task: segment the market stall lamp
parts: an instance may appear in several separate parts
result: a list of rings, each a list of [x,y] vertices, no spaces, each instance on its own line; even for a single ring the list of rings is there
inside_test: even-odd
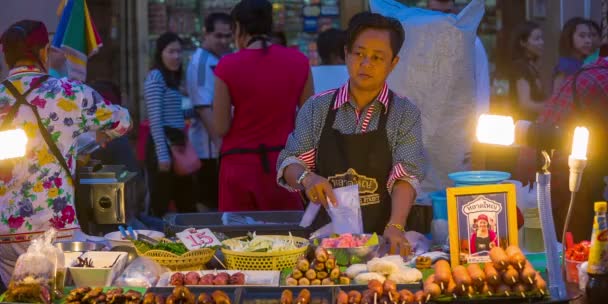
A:
[[[0,160],[3,160],[21,157],[25,156],[26,148],[28,139],[25,132],[21,129],[10,130],[0,131],[0,144],[2,147],[0,150]]]
[[[571,154],[570,154],[568,159],[569,171],[569,189],[571,193],[568,209],[562,233],[562,240],[563,252],[566,252],[565,244],[573,206],[575,201],[576,194],[579,190],[584,170],[587,163],[587,149],[589,138],[589,130],[585,127],[577,127],[575,129],[573,138]],[[562,271],[565,277],[566,276],[565,271],[566,267],[565,262],[566,259],[562,259]]]
[[[479,117],[476,133],[478,141],[482,143],[501,145],[509,146],[513,144],[515,139],[515,125],[512,117],[507,116],[483,114]]]
[[[568,160],[568,164],[570,169],[569,184],[569,190],[572,192],[578,192],[582,178],[583,170],[585,169],[587,161],[587,149],[589,137],[589,130],[585,127],[576,127],[574,133],[572,145],[572,150]]]

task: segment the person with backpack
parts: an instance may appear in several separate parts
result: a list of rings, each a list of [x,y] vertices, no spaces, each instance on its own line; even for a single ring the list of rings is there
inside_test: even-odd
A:
[[[10,70],[8,77],[0,85],[0,133],[21,130],[27,137],[24,156],[0,159],[0,257],[0,277],[7,286],[17,258],[27,250],[30,241],[53,227],[58,231],[57,239],[68,240],[82,236],[76,212],[74,195],[75,185],[73,178],[76,168],[77,147],[76,140],[80,134],[95,131],[107,138],[116,138],[129,132],[131,120],[127,110],[104,100],[97,92],[80,82],[64,78],[58,79],[48,75],[49,36],[45,26],[41,21],[23,20],[12,25],[2,34],[0,41],[5,60]],[[2,146],[15,143],[3,142]]]

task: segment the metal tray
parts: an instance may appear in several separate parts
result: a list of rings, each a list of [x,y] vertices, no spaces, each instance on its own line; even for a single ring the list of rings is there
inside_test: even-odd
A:
[[[241,289],[238,287],[224,287],[202,286],[192,287],[188,286],[187,288],[193,293],[196,299],[202,293],[206,293],[210,295],[213,291],[220,290],[226,293],[230,298],[231,304],[236,304],[240,302]],[[151,287],[153,288],[148,288],[147,292],[152,292],[164,296],[165,298],[172,293],[174,287]]]
[[[222,221],[223,212],[188,213],[168,215],[164,217],[164,229],[166,234],[170,236],[189,228],[193,228],[200,229],[207,228],[228,238],[244,236],[249,232],[256,232],[260,234],[269,234],[286,235],[291,232],[292,235],[307,238],[313,230],[312,227],[306,228],[299,226],[304,211],[271,211],[265,212],[257,211],[255,212],[231,212],[232,214],[249,217],[261,223],[247,224],[235,224],[225,225]]]
[[[241,300],[240,304],[280,304],[280,298],[283,291],[287,289],[292,291],[295,300],[302,289],[308,289],[311,293],[311,299],[310,304],[331,304],[335,303],[334,292],[335,289],[330,286],[291,286],[287,287],[267,287],[243,288],[241,295]]]

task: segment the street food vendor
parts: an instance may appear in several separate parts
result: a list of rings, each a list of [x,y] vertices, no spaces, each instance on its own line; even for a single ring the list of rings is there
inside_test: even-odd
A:
[[[349,23],[345,50],[349,79],[342,87],[324,92],[310,98],[299,111],[294,132],[290,134],[285,148],[279,156],[277,180],[279,184],[293,191],[302,189],[311,202],[319,204],[337,203],[332,189],[358,183],[365,232],[383,234],[391,244],[391,252],[404,252],[408,245],[404,233],[406,220],[416,197],[420,182],[423,178],[425,161],[421,136],[421,113],[407,98],[396,95],[387,86],[386,79],[399,60],[398,53],[404,41],[404,30],[398,21],[378,14],[365,12],[353,17]]]
[[[48,33],[44,24],[38,21],[24,20],[11,25],[2,35],[0,41],[5,60],[10,69],[8,78],[0,84],[0,133],[12,131],[23,134],[28,139],[23,141],[24,155],[10,158],[0,157],[0,278],[7,286],[17,258],[28,248],[29,241],[53,227],[58,230],[57,239],[73,239],[80,229],[75,211],[73,174],[76,166],[76,138],[84,132],[95,131],[109,138],[114,138],[124,135],[129,130],[131,121],[127,110],[107,102],[96,92],[81,82],[55,78],[47,75],[47,56],[49,49]],[[2,145],[16,144],[2,141]]]

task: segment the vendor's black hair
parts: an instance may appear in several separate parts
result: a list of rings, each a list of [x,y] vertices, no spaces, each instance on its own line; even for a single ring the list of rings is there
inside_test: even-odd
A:
[[[218,23],[222,23],[230,25],[232,29],[233,27],[233,22],[232,18],[229,14],[221,12],[215,12],[217,13],[213,13],[209,14],[205,20],[205,25],[204,23],[206,33],[211,33],[215,32],[215,25]]]
[[[587,22],[590,27],[590,28],[595,29],[595,30],[601,38],[602,33],[600,25],[596,22],[592,20],[588,19]]]
[[[10,69],[13,68],[18,61],[23,60],[32,60],[40,62],[39,53],[46,45],[39,44],[39,45],[26,46],[26,40],[29,34],[41,26],[45,26],[42,22],[33,20],[22,20],[13,24],[4,32],[0,38],[0,44],[1,44],[5,59]],[[35,55],[35,59],[31,57]]]
[[[236,24],[238,24],[240,34],[247,34],[251,36],[251,38],[248,44],[258,40],[262,40],[262,47],[264,51],[266,51],[273,24],[273,15],[272,4],[266,0],[241,0],[233,9],[231,13],[232,17]]]
[[[526,42],[529,38],[532,32],[537,29],[540,29],[540,25],[538,23],[531,21],[526,21],[519,25],[515,30],[515,35],[513,35],[511,43],[511,58],[515,60],[518,59],[526,59],[526,52],[525,48],[521,44],[522,42]]]
[[[317,44],[317,50],[319,55],[321,59],[322,64],[330,64],[333,56],[340,57],[343,61],[345,58],[344,49],[346,37],[346,33],[342,30],[332,28],[324,31],[319,34],[316,42]]]
[[[270,35],[272,31],[273,21],[272,4],[266,0],[242,0],[232,10],[231,14],[234,21],[239,24],[239,28],[241,32],[254,36]]]
[[[159,69],[164,79],[167,86],[174,89],[178,89],[181,83],[182,73],[182,64],[178,71],[170,71],[164,64],[162,58],[162,53],[165,48],[170,44],[176,41],[183,45],[181,38],[176,34],[171,32],[166,32],[159,37],[156,42],[156,48],[154,58],[154,62],[153,69]]]
[[[568,20],[563,27],[560,37],[559,42],[559,52],[560,56],[573,56],[575,51],[573,39],[574,34],[579,24],[585,25],[588,27],[590,27],[587,19],[580,17],[575,17]]]
[[[391,48],[393,53],[393,58],[398,54],[403,44],[405,37],[404,29],[399,21],[393,18],[383,16],[377,13],[361,12],[352,17],[346,31],[346,46],[348,51],[351,52],[355,41],[360,34],[365,30],[369,29],[384,30],[389,32]]]

